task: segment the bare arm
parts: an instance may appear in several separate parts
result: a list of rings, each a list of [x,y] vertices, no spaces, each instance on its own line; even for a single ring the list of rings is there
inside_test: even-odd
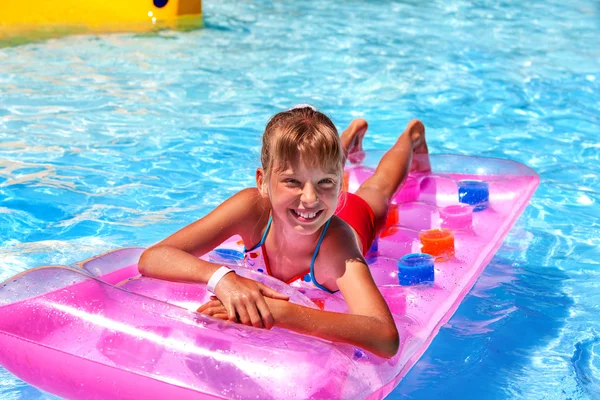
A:
[[[146,250],[142,255],[138,263],[138,267],[141,274],[152,277],[166,280],[196,283],[206,283],[220,265],[198,259],[199,256],[213,249],[229,237],[245,231],[244,222],[258,217],[252,213],[251,203],[255,200],[255,191],[251,189],[242,191],[233,196],[203,218],[191,224]]]
[[[143,275],[166,280],[193,283],[206,283],[221,265],[198,259],[198,256],[211,250],[233,235],[240,234],[244,239],[253,240],[256,235],[255,228],[259,226],[264,213],[256,189],[247,189],[236,194],[203,218],[189,225],[143,252],[138,263],[139,272]],[[215,293],[227,308],[229,320],[240,320],[243,324],[270,328],[273,323],[273,318],[263,296],[287,300],[287,297],[257,282],[229,273],[216,286]]]
[[[398,352],[399,338],[397,330],[394,324],[374,316],[338,313],[313,309],[274,299],[265,299],[273,313],[275,326],[333,341],[348,343],[372,352],[380,356],[390,358]]]
[[[398,352],[399,340],[398,332],[392,319],[366,315],[338,313],[309,308],[281,300],[265,298],[266,302],[273,314],[275,326],[301,333],[319,337],[328,340],[352,344],[386,358],[394,356]],[[225,310],[221,302],[214,299],[200,307],[198,311],[204,314],[222,319],[227,319]]]
[[[390,357],[396,354],[399,346],[399,338],[397,328],[387,305],[375,283],[368,267],[356,243],[354,232],[346,223],[340,220],[334,220],[320,250],[329,257],[319,259],[315,269],[317,280],[323,284],[330,290],[340,290],[349,308],[349,313],[336,313],[317,310],[299,310],[297,306],[290,304],[279,305],[286,311],[280,315],[274,310],[276,325],[280,324],[296,331],[321,337],[325,339],[349,343],[363,348],[381,356]]]
[[[149,248],[143,252],[138,263],[139,272],[145,276],[171,281],[194,283],[206,283],[212,275],[221,265],[204,261],[193,255],[175,247],[159,244]]]
[[[276,326],[301,333],[319,337],[329,340],[352,344],[384,357],[392,357],[397,353],[399,345],[398,332],[388,307],[372,278],[368,267],[356,245],[348,247],[348,243],[354,243],[354,237],[349,227],[343,225],[334,229],[323,243],[321,251],[336,256],[325,259],[318,266],[325,274],[317,274],[320,282],[332,290],[339,288],[348,304],[350,313],[339,313],[317,310],[274,299],[265,299],[273,314]],[[211,301],[197,310],[205,314],[218,317],[223,311],[218,301]]]

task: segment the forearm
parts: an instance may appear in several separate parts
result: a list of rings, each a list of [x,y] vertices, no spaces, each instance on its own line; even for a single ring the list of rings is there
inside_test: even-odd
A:
[[[392,357],[397,353],[399,344],[398,332],[392,319],[360,315],[339,313],[317,310],[278,300],[266,298],[267,303],[272,311],[275,322],[275,326],[301,333],[319,337],[328,340],[347,343],[357,346],[383,357]]]
[[[219,265],[201,260],[195,256],[186,252],[170,246],[157,246],[149,248],[143,252],[138,263],[138,268],[141,274],[150,277],[172,281],[196,283],[206,283],[215,271],[220,267]]]

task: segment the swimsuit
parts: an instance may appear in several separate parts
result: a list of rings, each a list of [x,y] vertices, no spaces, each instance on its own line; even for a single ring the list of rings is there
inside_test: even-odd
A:
[[[352,193],[347,192],[343,192],[341,199],[335,214],[353,228],[358,236],[362,245],[362,252],[363,256],[367,254],[376,236],[375,223],[375,216],[373,211],[367,202],[360,197]]]
[[[272,216],[270,216],[267,226],[260,242],[249,250],[244,249],[245,255],[245,264],[260,272],[265,272],[269,275],[272,276],[268,261],[268,257],[264,243],[272,222]],[[304,276],[305,281],[312,281],[315,286],[329,293],[335,293],[320,285],[316,280],[314,276],[314,263],[319,252],[320,246],[332,219],[329,219],[325,224],[316,246],[311,262],[309,271],[295,276],[288,280],[286,283],[289,284]],[[260,247],[262,251],[262,258],[260,252],[254,251]]]
[[[363,247],[363,256],[367,253],[375,237],[374,214],[368,203],[361,198],[351,193],[345,193],[344,197],[336,210],[335,214],[346,222],[355,230],[358,235]],[[244,257],[245,265],[258,272],[265,273],[272,276],[264,243],[272,223],[272,216],[271,216],[260,242],[248,250],[244,247]],[[324,287],[316,281],[314,271],[314,263],[319,252],[321,244],[329,226],[331,218],[325,224],[316,246],[311,262],[309,271],[295,276],[285,282],[289,284],[297,280],[302,277],[304,281],[313,283],[316,287],[329,293],[335,293]]]

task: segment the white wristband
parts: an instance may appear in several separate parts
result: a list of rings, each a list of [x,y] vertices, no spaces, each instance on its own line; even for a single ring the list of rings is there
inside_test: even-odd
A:
[[[209,280],[207,284],[207,291],[214,294],[214,291],[216,286],[223,277],[227,274],[231,272],[235,272],[233,270],[225,266],[221,266],[220,268],[215,271]]]

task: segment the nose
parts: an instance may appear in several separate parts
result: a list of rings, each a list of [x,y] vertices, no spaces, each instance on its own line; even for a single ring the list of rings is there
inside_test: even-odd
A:
[[[318,203],[318,196],[314,186],[309,182],[307,182],[304,186],[302,190],[301,199],[300,199],[302,203],[309,207],[314,206]]]

